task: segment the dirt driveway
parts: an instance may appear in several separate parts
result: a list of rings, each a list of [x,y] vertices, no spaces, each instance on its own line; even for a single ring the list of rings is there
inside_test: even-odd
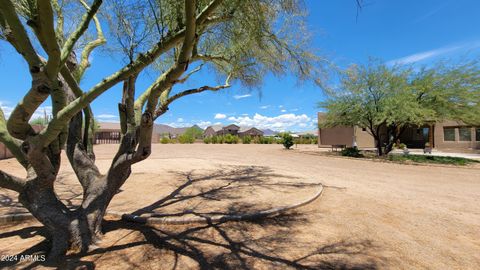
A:
[[[282,150],[280,145],[157,145],[148,160],[135,166],[133,175],[112,202],[110,209],[117,211],[155,212],[158,216],[233,212],[237,213],[297,202],[314,194],[316,189],[315,183],[323,183],[326,187],[322,198],[294,213],[256,222],[230,222],[218,224],[183,226],[160,226],[153,228],[109,219],[105,226],[105,239],[98,247],[82,257],[71,256],[64,267],[81,266],[100,269],[123,269],[137,267],[147,269],[226,269],[386,269],[480,269],[480,167],[443,167],[406,165],[329,157],[318,155],[314,146],[306,146],[290,151]],[[0,227],[0,255],[31,254],[45,249],[44,232],[38,222]],[[66,165],[62,169],[57,189],[66,203],[74,207],[81,191],[73,178],[71,169]],[[23,211],[12,193],[0,189],[2,207],[0,213]],[[108,168],[114,145],[101,145],[96,147],[97,163],[103,172]],[[22,176],[22,170],[11,160],[2,160],[0,169]],[[0,262],[13,269],[19,265]]]

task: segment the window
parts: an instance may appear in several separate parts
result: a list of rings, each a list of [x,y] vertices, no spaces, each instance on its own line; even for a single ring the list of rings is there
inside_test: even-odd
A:
[[[362,131],[366,131],[366,128],[362,128]],[[476,129],[479,130],[480,130],[480,129]]]
[[[476,128],[476,141],[479,142],[480,142],[480,128]]]
[[[460,127],[459,130],[459,140],[462,141],[471,141],[471,128],[469,127]]]
[[[444,141],[455,141],[455,128],[445,128],[445,126],[443,130],[444,132]]]

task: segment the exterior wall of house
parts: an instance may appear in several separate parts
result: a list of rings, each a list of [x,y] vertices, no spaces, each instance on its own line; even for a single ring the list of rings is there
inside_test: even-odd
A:
[[[232,125],[225,126],[223,129],[223,130],[222,134],[224,135],[229,134],[234,135],[238,135],[239,129],[240,127],[237,126],[232,124]]]
[[[454,121],[447,121],[436,124],[434,130],[434,140],[435,148],[448,150],[449,149],[455,150],[458,149],[480,149],[480,141],[477,140],[477,131],[480,132],[479,127],[474,127],[468,126],[463,123]],[[460,127],[470,131],[470,141],[465,140],[461,140],[460,135]],[[447,140],[444,137],[444,129],[451,129],[454,133],[454,140]]]
[[[361,148],[374,148],[375,146],[375,141],[372,135],[369,134],[366,129],[361,128],[359,127],[355,127],[356,130],[355,131],[357,146]]]
[[[426,134],[426,130],[427,126],[408,128],[400,138],[400,142],[406,142],[410,148],[423,148],[426,142],[429,142],[432,135],[433,139],[433,147],[440,150],[455,150],[459,151],[466,150],[476,150],[480,149],[480,127],[469,126],[461,122],[453,121],[438,122],[432,126],[433,130],[433,134]],[[351,148],[353,141],[354,130],[355,131],[357,144],[359,148],[371,148],[375,147],[375,141],[370,134],[359,127],[335,127],[331,128],[320,128],[318,140],[319,147],[329,147],[332,145],[345,145]],[[454,134],[450,141],[444,137],[444,129],[449,129]],[[323,114],[319,113],[319,124],[322,120]],[[384,132],[381,132],[382,140],[386,140]],[[461,129],[464,132],[464,136],[460,136]],[[468,135],[469,133],[470,137],[468,141]]]
[[[375,142],[372,136],[365,130],[365,132],[362,128],[356,127],[333,127],[331,128],[323,128],[319,129],[319,134],[318,139],[319,147],[329,147],[333,145],[344,145],[347,147],[353,147],[353,137],[355,133],[357,145],[360,148],[371,148],[375,147]]]
[[[318,138],[319,142],[319,146],[329,147],[332,145],[345,145],[351,148],[353,140],[354,128],[352,127],[333,127],[331,128],[323,128],[319,129],[319,136]]]

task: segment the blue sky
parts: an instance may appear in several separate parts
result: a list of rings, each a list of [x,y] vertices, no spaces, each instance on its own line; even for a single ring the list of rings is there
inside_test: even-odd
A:
[[[345,67],[353,63],[366,63],[370,57],[379,58],[390,64],[402,64],[425,65],[442,60],[457,62],[465,58],[478,57],[480,52],[480,0],[414,0],[394,1],[366,0],[362,9],[358,11],[354,0],[305,0],[309,11],[308,24],[313,34],[312,46],[323,56],[340,67]],[[237,84],[222,92],[207,92],[184,98],[171,105],[169,112],[156,121],[178,127],[198,124],[203,127],[217,123],[225,124],[230,123],[256,126],[263,129],[302,131],[315,129],[316,121],[317,103],[323,99],[322,90],[313,84],[309,83],[298,84],[294,78],[288,74],[281,78],[267,76],[264,83],[259,90],[248,91]],[[30,87],[30,79],[26,64],[6,42],[0,42],[0,78],[2,85],[0,104],[7,115]],[[91,60],[93,66],[87,73],[81,85],[83,89],[87,89],[120,67],[122,62],[112,60],[108,55],[101,53],[94,53]],[[99,121],[113,122],[118,121],[117,104],[121,97],[121,86],[117,85],[93,103],[92,107]],[[205,71],[193,77],[183,87],[188,88],[216,84],[212,75]],[[152,71],[140,77],[137,86],[138,91],[146,88],[153,80],[156,74]],[[38,116],[51,110],[47,101],[38,111]]]

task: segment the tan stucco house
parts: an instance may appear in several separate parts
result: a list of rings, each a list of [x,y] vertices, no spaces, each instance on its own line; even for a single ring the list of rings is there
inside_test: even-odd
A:
[[[411,127],[405,130],[399,139],[402,143],[406,144],[408,148],[423,148],[427,142],[434,148],[444,150],[476,150],[480,149],[480,127],[470,126],[458,121],[445,121],[419,127]],[[319,147],[330,147],[333,145],[344,145],[348,147],[352,146],[354,137],[359,148],[375,148],[375,140],[366,129],[358,126],[351,127],[341,126],[342,127],[324,128],[319,128],[318,143]],[[325,113],[318,112],[318,124],[320,126],[324,118]]]

